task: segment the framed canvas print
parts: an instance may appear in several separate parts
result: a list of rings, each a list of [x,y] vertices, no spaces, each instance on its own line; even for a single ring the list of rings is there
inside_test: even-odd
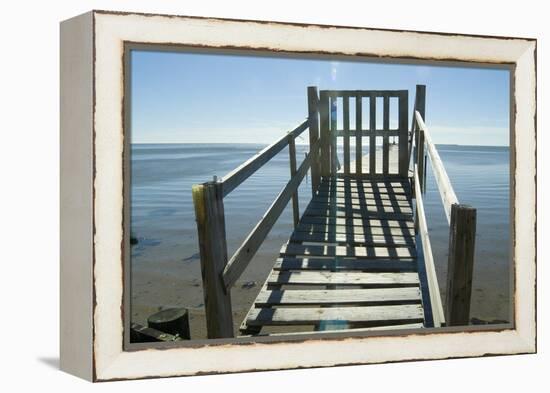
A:
[[[512,354],[536,352],[536,40],[530,39],[161,15],[94,11],[61,22],[61,369],[89,380],[97,381]]]

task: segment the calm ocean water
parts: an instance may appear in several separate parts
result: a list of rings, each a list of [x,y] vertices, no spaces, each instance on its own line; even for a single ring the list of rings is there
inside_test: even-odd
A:
[[[199,264],[191,185],[212,179],[213,174],[221,177],[259,151],[264,146],[247,144],[133,144],[131,154],[131,232],[140,242],[132,248],[132,268],[144,268],[164,260],[176,260],[183,264]],[[460,202],[476,206],[478,217],[474,282],[474,290],[490,297],[492,292],[505,310],[508,301],[509,269],[509,149],[502,147],[480,147],[439,145],[438,149]],[[226,230],[230,256],[261,217],[289,178],[288,151],[284,150],[259,171],[234,191],[224,200],[226,215]],[[429,170],[425,204],[427,217],[440,285],[444,290],[447,259],[448,227],[435,182]],[[288,206],[261,249],[261,254],[276,258],[278,250],[291,232],[291,212]],[[312,194],[308,178],[302,184],[299,193],[301,210],[305,207]],[[297,151],[300,162],[308,146],[297,145]],[[266,277],[252,277],[261,281]]]

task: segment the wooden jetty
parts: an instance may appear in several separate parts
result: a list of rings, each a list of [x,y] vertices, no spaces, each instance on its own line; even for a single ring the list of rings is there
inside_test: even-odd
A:
[[[468,206],[460,205],[425,123],[425,86],[417,85],[411,126],[409,130],[408,90],[349,90],[343,91],[308,89],[308,116],[304,122],[221,179],[193,186],[193,194],[199,238],[208,338],[234,337],[230,291],[287,205],[292,201],[294,229],[281,249],[270,273],[240,327],[241,335],[280,334],[269,331],[273,326],[286,327],[289,332],[299,326],[309,327],[312,332],[423,328],[468,324],[474,248],[476,210]],[[223,198],[287,146],[289,147],[290,179],[261,219],[232,256],[227,255]],[[447,297],[445,307],[442,302],[432,254],[422,195],[425,190],[427,157],[429,157],[449,224],[449,247]],[[312,199],[300,215],[297,191],[307,171],[311,172]],[[309,129],[309,153],[298,167],[296,158],[295,138]],[[390,128],[390,100],[397,100],[397,127]],[[343,139],[343,160],[338,157],[338,139]],[[377,104],[382,106],[382,122],[376,122]],[[369,110],[368,122],[362,121],[365,102]],[[355,116],[354,127],[349,126],[351,113]],[[363,145],[368,145],[368,155],[363,157]],[[352,161],[352,140],[356,156]],[[337,116],[343,116],[340,127]]]

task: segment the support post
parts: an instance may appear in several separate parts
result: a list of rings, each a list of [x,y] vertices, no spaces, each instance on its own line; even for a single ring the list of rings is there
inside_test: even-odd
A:
[[[461,326],[469,324],[470,312],[470,305],[472,286],[473,268],[475,245],[476,221],[476,209],[466,205],[457,204],[453,204],[451,208],[451,216],[449,240],[449,247],[446,302],[446,322],[448,326]]]
[[[320,117],[320,139],[321,143],[320,150],[320,155],[319,159],[321,164],[321,176],[328,177],[331,173],[330,142],[329,119],[329,96],[327,91],[321,91],[320,94],[319,113]]]
[[[331,169],[330,174],[333,175],[337,174],[338,168],[337,141],[337,96],[334,94],[330,96],[330,133],[329,131],[330,139],[330,149],[331,165]]]
[[[207,326],[208,338],[233,338],[233,326],[230,290],[225,290],[222,278],[222,274],[227,262],[227,248],[226,241],[222,183],[216,182],[210,182],[192,186],[192,190],[198,234],[202,276]]]
[[[297,170],[295,141],[292,135],[289,135],[289,154],[290,168],[291,180],[296,174]],[[295,229],[298,226],[299,220],[299,206],[298,191],[297,187],[295,191],[292,195],[293,219]]]
[[[418,177],[419,184],[421,190],[425,193],[425,158],[426,160],[425,151],[425,135],[424,130],[417,130],[417,155]]]
[[[311,161],[311,177],[312,195],[315,196],[320,183],[321,168],[320,167],[320,153],[319,155],[320,146],[317,142],[319,139],[319,98],[317,88],[316,86],[309,86],[307,90],[308,96],[308,108],[309,130],[309,138]]]

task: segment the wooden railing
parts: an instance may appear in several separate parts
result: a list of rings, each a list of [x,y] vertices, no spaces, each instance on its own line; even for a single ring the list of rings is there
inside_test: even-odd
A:
[[[208,335],[209,338],[224,338],[233,337],[233,326],[230,290],[249,264],[266,237],[288,204],[292,200],[294,226],[299,222],[298,188],[310,168],[311,172],[312,193],[315,193],[320,182],[318,96],[317,87],[308,87],[308,118],[294,129],[219,180],[196,185],[192,188],[198,232]],[[237,249],[235,253],[228,260],[225,230],[225,219],[223,198],[245,181],[287,146],[289,147],[290,179],[260,220]],[[302,163],[297,168],[295,139],[308,129],[310,136],[310,149]]]
[[[417,86],[410,148],[409,149],[413,164],[413,175],[415,203],[415,227],[420,236],[424,258],[425,271],[429,289],[429,298],[434,327],[442,326],[465,325],[469,324],[469,317],[473,270],[476,223],[476,209],[459,203],[436,147],[424,122],[425,94],[425,86]],[[426,191],[426,153],[430,159],[432,171],[436,181],[449,226],[449,250],[447,272],[447,285],[445,314],[443,310],[431,247],[428,228],[424,210],[422,194]],[[414,154],[412,148],[413,140],[415,148]]]

